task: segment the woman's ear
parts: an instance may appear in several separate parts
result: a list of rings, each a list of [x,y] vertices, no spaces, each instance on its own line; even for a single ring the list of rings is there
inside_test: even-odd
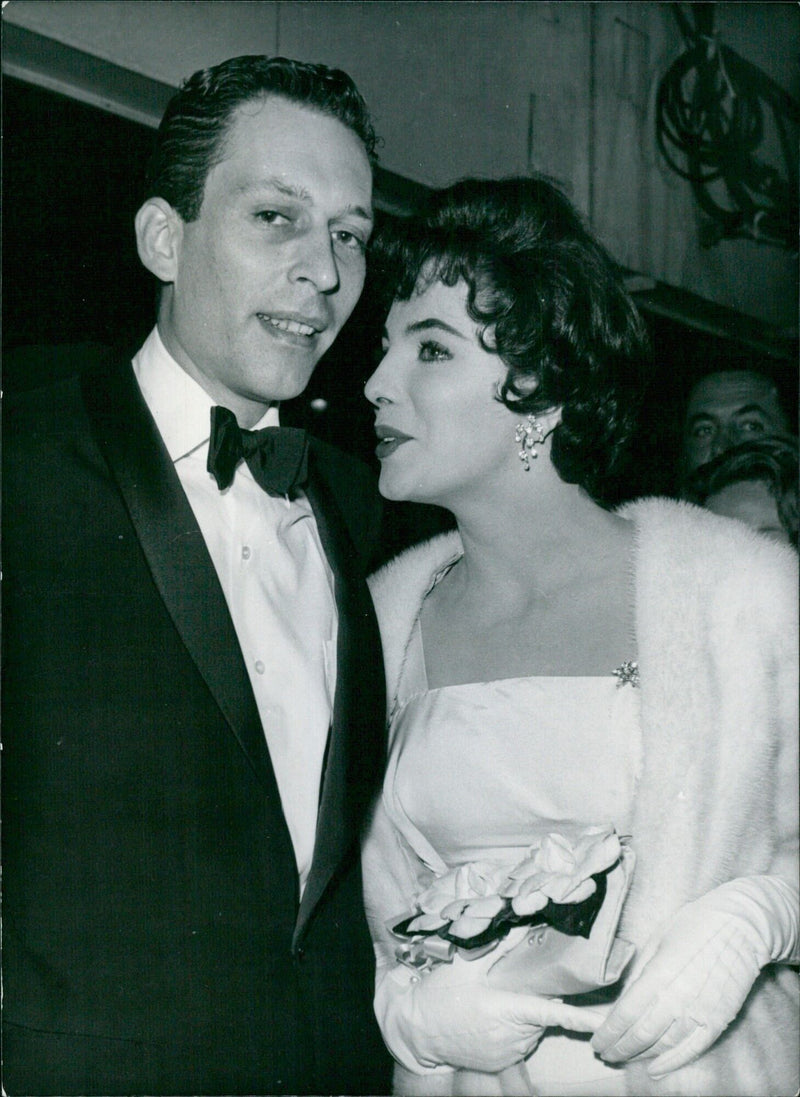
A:
[[[544,441],[553,431],[560,422],[562,417],[562,405],[557,405],[547,410],[535,412],[535,419],[542,436],[539,441]],[[515,379],[515,383],[518,394],[517,398],[522,400],[533,395],[539,386],[539,379],[532,375],[523,375]],[[499,395],[501,386],[499,382],[496,388],[496,394]],[[524,417],[528,414],[520,411],[518,413]],[[509,410],[516,410],[512,404]]]
[[[516,390],[521,398],[531,397],[539,386],[539,378],[534,374],[520,374],[514,378]]]
[[[162,282],[169,283],[174,282],[177,275],[183,228],[183,222],[180,216],[168,202],[158,197],[148,198],[137,213],[135,220],[135,226],[138,254],[143,265]]]
[[[549,435],[561,420],[562,409],[560,404],[546,411],[536,412],[536,418],[545,436]],[[523,374],[515,378],[515,384],[520,399],[524,399],[533,395],[539,386],[539,378],[532,374]]]
[[[562,415],[562,406],[558,406],[546,412],[539,413],[537,417],[542,427],[545,438],[549,436],[560,422]]]

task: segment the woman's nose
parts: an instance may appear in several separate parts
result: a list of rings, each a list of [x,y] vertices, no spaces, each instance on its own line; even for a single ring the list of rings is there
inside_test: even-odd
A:
[[[377,367],[367,381],[364,390],[366,399],[375,406],[390,402],[388,387],[389,371],[387,367],[388,351],[382,358]]]

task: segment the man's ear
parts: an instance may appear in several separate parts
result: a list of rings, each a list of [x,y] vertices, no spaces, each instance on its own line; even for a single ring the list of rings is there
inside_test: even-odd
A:
[[[135,226],[138,254],[143,265],[162,282],[169,283],[174,282],[177,276],[183,228],[183,222],[180,216],[168,202],[158,197],[152,197],[145,202],[136,214]]]

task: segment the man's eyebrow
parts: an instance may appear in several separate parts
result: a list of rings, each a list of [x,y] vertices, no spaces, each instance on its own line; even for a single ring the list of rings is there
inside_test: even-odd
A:
[[[745,405],[737,409],[735,413],[737,415],[751,414],[755,412],[760,413],[766,416],[769,414],[763,406],[757,403],[750,403],[752,404]]]
[[[256,182],[243,184],[239,189],[243,195],[262,193],[267,190],[274,190],[284,196],[305,204],[310,204],[313,200],[311,194],[304,188],[294,184],[288,183],[279,177],[266,177]],[[372,224],[374,219],[371,211],[357,205],[347,205],[337,216],[351,215],[361,218]]]
[[[718,423],[717,418],[711,414],[706,412],[697,412],[687,417],[683,429],[684,434],[688,436],[693,432],[696,427],[701,426],[714,425]]]
[[[306,202],[312,200],[309,192],[304,188],[294,184],[288,183],[279,177],[271,176],[265,176],[254,181],[244,182],[238,188],[240,192],[245,195],[271,189],[291,198]]]
[[[348,206],[342,211],[342,215],[351,215],[365,220],[372,224],[374,220],[371,211],[359,206]]]

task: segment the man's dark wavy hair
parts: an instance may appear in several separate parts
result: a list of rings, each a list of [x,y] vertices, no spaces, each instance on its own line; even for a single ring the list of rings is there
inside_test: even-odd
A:
[[[561,407],[561,419],[552,436],[552,460],[562,480],[582,486],[600,505],[613,506],[625,497],[631,444],[644,389],[649,378],[651,357],[646,329],[610,256],[586,229],[574,208],[557,188],[543,179],[521,177],[496,180],[466,179],[437,192],[419,215],[389,226],[378,235],[372,253],[377,289],[387,310],[393,299],[406,300],[438,280],[450,287],[462,279],[468,287],[468,315],[481,326],[481,341],[487,350],[496,351],[509,370],[497,398],[516,413],[540,413]]]
[[[377,140],[365,102],[351,79],[344,71],[319,64],[308,64],[280,57],[248,55],[233,58],[193,74],[169,102],[157,133],[155,148],[147,169],[145,198],[160,197],[170,203],[184,221],[195,221],[199,215],[208,173],[225,155],[225,142],[235,110],[245,102],[274,95],[338,119],[361,139],[371,164],[375,167]]]

